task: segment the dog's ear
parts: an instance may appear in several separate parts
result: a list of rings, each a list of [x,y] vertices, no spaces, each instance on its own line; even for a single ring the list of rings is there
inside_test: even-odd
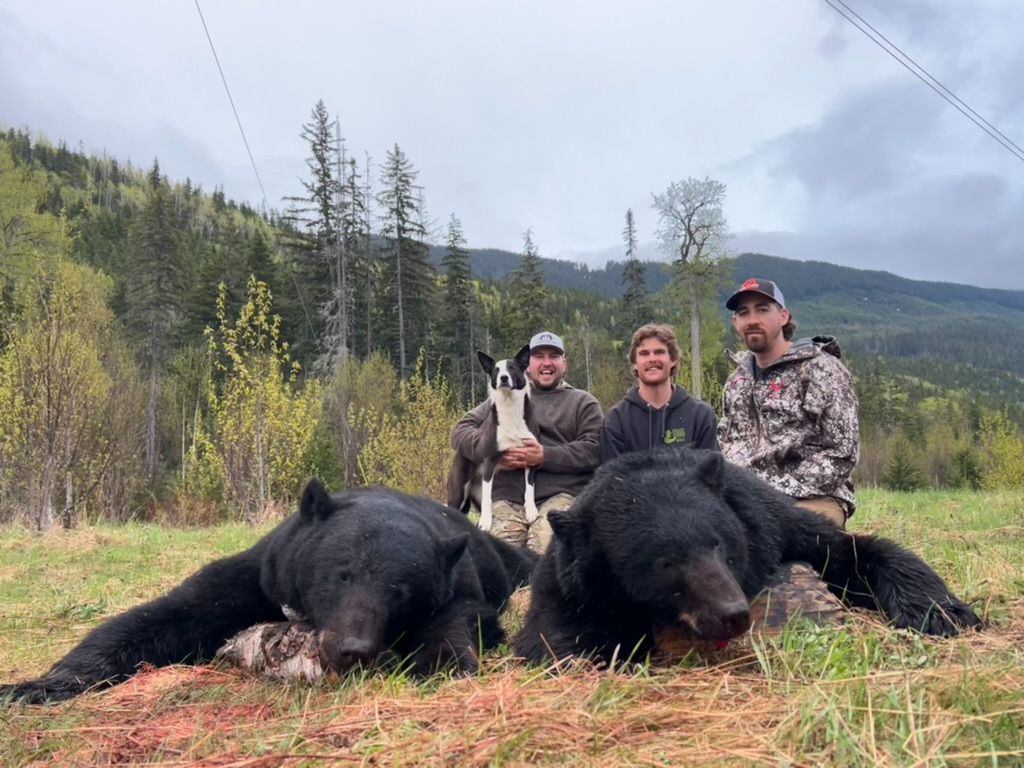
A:
[[[525,345],[516,353],[515,360],[520,369],[524,371],[529,367],[530,359],[530,345]]]
[[[482,368],[486,374],[490,375],[495,363],[494,359],[482,351],[477,351],[478,359]]]

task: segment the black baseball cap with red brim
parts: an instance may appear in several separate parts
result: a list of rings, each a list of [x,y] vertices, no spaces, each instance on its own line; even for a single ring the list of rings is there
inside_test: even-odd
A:
[[[763,295],[777,303],[781,308],[786,309],[783,293],[773,281],[756,278],[752,278],[745,281],[728,299],[725,306],[731,311],[735,310],[741,296],[748,293],[757,293]]]

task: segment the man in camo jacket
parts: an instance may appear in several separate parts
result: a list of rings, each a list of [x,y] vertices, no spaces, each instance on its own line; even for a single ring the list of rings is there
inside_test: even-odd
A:
[[[730,355],[738,367],[725,384],[722,418],[717,428],[722,454],[732,462],[747,467],[782,492],[795,498],[798,504],[825,516],[841,527],[856,508],[851,476],[859,455],[858,404],[851,375],[840,361],[841,352],[835,338],[824,336],[792,341],[796,326],[779,287],[770,280],[753,278],[743,283],[725,304],[733,312],[732,323],[748,351]]]

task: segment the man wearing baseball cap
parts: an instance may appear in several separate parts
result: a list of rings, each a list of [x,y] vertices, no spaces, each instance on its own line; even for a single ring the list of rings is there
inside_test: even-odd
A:
[[[722,418],[717,429],[722,454],[731,462],[746,466],[783,493],[796,498],[797,504],[827,517],[841,527],[856,508],[852,475],[859,453],[858,404],[851,375],[840,359],[841,353],[836,339],[827,335],[793,341],[796,325],[779,287],[771,280],[751,277],[739,286],[725,304],[732,313],[732,325],[748,351],[730,355],[737,367],[725,384]]]
[[[530,394],[531,421],[535,426],[536,440],[523,440],[521,447],[506,450],[500,463],[506,470],[536,467],[535,494],[539,515],[535,521],[527,522],[524,508],[524,485],[522,472],[500,472],[495,475],[492,490],[492,533],[511,543],[542,553],[553,535],[546,516],[551,511],[568,509],[600,463],[600,435],[603,417],[599,402],[586,391],[574,388],[564,381],[568,366],[563,339],[551,332],[542,330],[530,339],[530,361],[527,374],[532,383]],[[465,414],[452,431],[451,442],[455,451],[479,466],[484,460],[489,447],[494,444],[495,426],[489,399]]]

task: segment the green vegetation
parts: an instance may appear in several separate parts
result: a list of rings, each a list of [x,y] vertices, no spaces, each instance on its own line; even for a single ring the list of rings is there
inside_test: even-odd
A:
[[[251,679],[229,668],[174,668],[145,672],[127,684],[59,706],[6,710],[0,738],[0,760],[6,765],[207,762],[211,764],[321,764],[385,762],[395,765],[684,765],[757,765],[1014,766],[1024,761],[1024,713],[1020,701],[1024,664],[1020,638],[1024,622],[1024,500],[1010,492],[864,492],[852,528],[884,533],[924,555],[959,594],[972,601],[991,626],[982,633],[945,641],[884,628],[873,615],[854,613],[843,627],[816,627],[796,622],[774,637],[755,635],[713,655],[622,666],[612,675],[580,663],[560,675],[519,665],[504,651],[490,653],[478,678],[412,680],[401,674],[366,672],[314,686],[277,684]],[[9,527],[0,541],[0,668],[5,682],[41,672],[102,619],[167,589],[203,562],[245,548],[268,528],[234,524],[183,530],[134,524],[89,526],[44,537]]]
[[[542,257],[542,244],[528,229],[521,254],[466,248],[461,221],[452,213],[444,246],[431,246],[432,228],[414,162],[395,144],[378,170],[343,153],[330,113],[321,101],[299,135],[309,145],[309,178],[286,212],[260,211],[163,176],[156,161],[147,172],[106,157],[90,157],[14,130],[0,136],[0,467],[0,523],[19,522],[41,530],[93,521],[177,520],[187,524],[272,517],[291,504],[308,475],[318,474],[336,488],[377,481],[440,497],[449,456],[447,427],[485,393],[473,350],[511,355],[540,325],[560,332],[569,346],[569,382],[589,390],[608,409],[631,385],[624,351],[637,319],[675,324],[683,347],[680,380],[717,408],[731,365],[722,351],[734,343],[717,292],[732,287],[726,274],[771,276],[783,285],[803,334],[836,334],[855,377],[861,405],[862,458],[855,479],[860,487],[1001,489],[1024,487],[1024,364],[1005,339],[1024,329],[1024,294],[906,280],[882,273],[747,254],[730,260],[696,259],[696,241],[667,222],[698,187],[711,190],[716,213],[709,225],[724,236],[723,187],[710,179],[671,185],[661,208],[663,233],[684,263],[667,266],[636,262],[636,216],[627,211],[622,262],[598,271]]]

